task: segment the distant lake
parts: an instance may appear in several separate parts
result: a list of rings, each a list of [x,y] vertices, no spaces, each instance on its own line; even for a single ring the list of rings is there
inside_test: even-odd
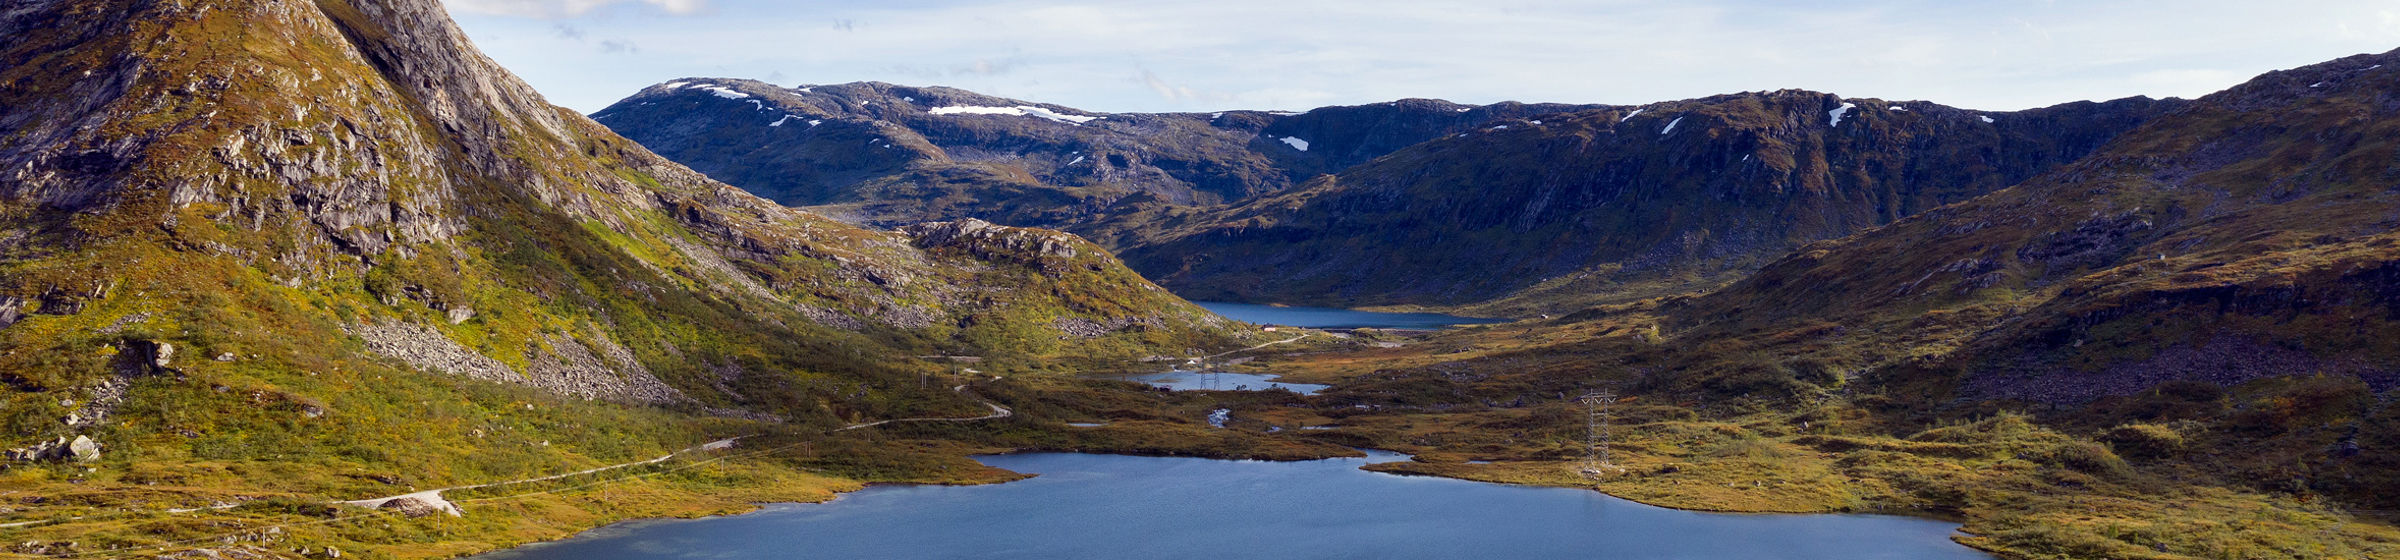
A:
[[[1198,306],[1232,319],[1257,324],[1315,328],[1351,328],[1440,329],[1457,325],[1499,323],[1507,320],[1462,317],[1430,313],[1387,313],[1316,307],[1284,307],[1256,304],[1194,301]]]
[[[1050,453],[977,457],[987,465],[1041,475],[1029,480],[985,486],[878,486],[823,504],[780,504],[746,515],[688,520],[647,520],[615,524],[555,543],[540,544],[479,556],[486,560],[781,559],[1297,559],[1768,559],[1772,560],[1985,559],[1991,557],[1948,540],[1956,525],[1932,520],[1872,515],[1754,515],[1698,513],[1647,506],[1580,489],[1527,487],[1366,472],[1357,468],[1370,461],[1406,460],[1395,454],[1301,462],[1272,462]]]
[[[1329,386],[1320,384],[1290,383],[1274,381],[1281,376],[1266,374],[1206,372],[1192,371],[1168,371],[1170,372],[1129,375],[1114,378],[1140,382],[1173,390],[1251,390],[1262,391],[1280,388],[1287,389],[1303,395],[1313,394]]]

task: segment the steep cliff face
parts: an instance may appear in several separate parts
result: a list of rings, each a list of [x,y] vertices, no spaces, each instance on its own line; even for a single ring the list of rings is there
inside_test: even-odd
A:
[[[2088,158],[1987,196],[1921,214],[1868,233],[1804,247],[1721,292],[1670,307],[1691,323],[1738,330],[1808,318],[1859,325],[1851,337],[1891,336],[1900,321],[1940,327],[1948,351],[1974,375],[1968,391],[1978,397],[2068,404],[2139,391],[2158,382],[2190,378],[2232,386],[2262,376],[2318,372],[2360,377],[2377,391],[2393,386],[2400,351],[2391,346],[2395,224],[2392,185],[2400,111],[2389,95],[2400,83],[2399,53],[2358,56],[2266,75],[2195,102],[2129,132]]]
[[[593,115],[596,120],[670,158],[779,203],[813,207],[864,223],[885,224],[969,217],[1022,226],[1060,227],[1083,234],[1114,217],[1153,208],[1213,206],[1285,190],[1297,182],[1352,166],[1403,147],[1486,122],[1590,107],[1507,103],[1476,107],[1427,99],[1289,113],[1238,111],[1203,114],[1097,113],[940,87],[912,87],[872,82],[785,88],[750,80],[686,79],[653,86]]]
[[[1996,410],[2030,410],[2059,425],[2102,431],[2126,422],[2168,425],[2191,446],[2156,452],[2196,465],[2198,471],[2283,492],[2331,494],[2372,509],[2400,505],[2387,489],[2400,479],[2400,466],[2384,450],[2400,440],[2390,397],[2400,378],[2400,195],[2392,187],[2400,172],[2399,52],[2351,57],[2266,75],[2198,100],[2138,126],[2081,160],[1985,196],[1921,213],[1869,232],[1805,245],[1719,292],[1659,304],[1657,328],[1678,340],[1673,347],[1709,349],[1664,359],[1651,378],[1663,392],[1712,391],[1737,394],[1878,394],[1908,411],[1964,415]]]
[[[1982,113],[1926,103],[1843,98],[1821,93],[1782,90],[1502,121],[1413,146],[1284,193],[1220,209],[1186,213],[1126,243],[1129,263],[1173,288],[1196,298],[1344,305],[1460,305],[1513,296],[1481,310],[1502,314],[1549,312],[1709,287],[1732,279],[1800,243],[1838,237],[1991,191],[2075,159],[2123,131],[2180,103],[2136,98],[2103,103],[2079,103],[2012,113]]]
[[[226,387],[251,387],[253,401],[367,406],[364,401],[445,391],[438,400],[474,401],[471,379],[527,386],[553,395],[669,406],[690,412],[803,421],[968,404],[939,388],[919,388],[906,356],[929,353],[1027,357],[1174,353],[1233,342],[1217,318],[1140,279],[1100,248],[1059,232],[992,227],[990,236],[953,236],[870,230],[773,204],[663,159],[581,116],[554,106],[473,49],[433,0],[124,1],[15,3],[0,18],[0,157],[0,349],[10,432],[28,436],[87,427],[147,456],[171,456],[209,441],[315,429],[308,437],[384,438],[373,426],[430,421],[443,442],[456,442],[458,423],[408,415],[484,414],[377,408],[354,424],[313,429],[254,416]],[[157,409],[188,405],[188,413],[131,424],[57,421],[125,407]],[[136,367],[117,357],[181,347],[184,357]],[[1063,326],[1087,322],[1125,326],[1097,333]],[[233,454],[261,460],[274,449],[253,447]],[[1045,240],[1028,253],[1020,239]]]

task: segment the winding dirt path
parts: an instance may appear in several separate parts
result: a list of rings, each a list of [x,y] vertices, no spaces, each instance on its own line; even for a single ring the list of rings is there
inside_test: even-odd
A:
[[[996,419],[1009,417],[1013,415],[1013,410],[1001,405],[988,401],[979,401],[992,410],[992,414],[982,416],[962,418],[948,417],[927,417],[892,419],[854,424],[831,430],[827,433],[838,432],[884,425],[894,423],[917,422],[966,422]],[[954,392],[964,394],[968,385],[963,384],[953,387]]]
[[[1227,355],[1261,349],[1270,346],[1298,341],[1307,337],[1309,333],[1304,331],[1298,335],[1291,338],[1282,340],[1269,342],[1246,348],[1228,351],[1203,357],[1199,359],[1204,361]]]
[[[372,509],[382,508],[397,501],[412,499],[454,516],[463,516],[462,510],[442,497],[444,492],[546,481],[631,467],[661,463],[683,454],[702,451],[714,451],[733,447],[736,441],[749,436],[738,436],[705,443],[647,460],[629,462],[593,468],[579,471],[506,481],[448,487],[370,499],[342,501],[334,503],[361,506]]]
[[[721,450],[733,447],[738,440],[752,436],[738,436],[709,442],[650,459],[616,464],[572,472],[520,479],[426,490],[397,495],[357,500],[338,501],[334,503],[378,509],[406,500],[413,500],[453,516],[463,516],[462,510],[441,496],[444,492],[475,489],[553,480],[631,467],[661,463],[688,453]],[[926,417],[891,419],[853,424],[827,431],[828,434],[895,423],[916,422],[969,422],[1005,418],[1013,415],[1013,410],[990,401],[978,399],[980,403],[990,408],[993,414],[974,417]],[[953,387],[954,392],[965,394],[968,384]]]

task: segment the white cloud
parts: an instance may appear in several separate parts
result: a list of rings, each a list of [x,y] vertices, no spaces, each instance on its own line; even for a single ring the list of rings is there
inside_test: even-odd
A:
[[[645,4],[670,14],[683,15],[697,14],[708,8],[708,0],[445,0],[446,7],[456,12],[476,14],[539,18],[561,18],[581,16],[600,8],[618,4]]]
[[[1144,85],[1168,101],[1180,101],[1199,97],[1199,93],[1187,87],[1176,86],[1168,83],[1161,79],[1152,72],[1144,69],[1140,74],[1140,78]]]
[[[1503,100],[1635,104],[1741,91],[1806,88],[1858,97],[1925,100],[1976,109],[2005,110],[2141,94],[2191,96],[2222,88],[2260,72],[2400,46],[2400,21],[2390,0],[2289,0],[2275,4],[2236,0],[2004,3],[1873,0],[1799,4],[1769,0],[1311,0],[1213,0],[1209,2],[1125,2],[1121,0],[888,0],[874,3],[812,0],[480,0],[450,0],[479,45],[563,104],[591,111],[652,83],[690,76],[764,77],[778,71],[803,84],[874,80],[953,87],[1098,111],[1293,110],[1421,96],[1484,104]],[[560,49],[547,21],[515,17],[527,14],[570,15],[583,32],[640,44],[639,53],[609,56],[594,49]],[[687,17],[611,17],[625,8],[694,15]]]

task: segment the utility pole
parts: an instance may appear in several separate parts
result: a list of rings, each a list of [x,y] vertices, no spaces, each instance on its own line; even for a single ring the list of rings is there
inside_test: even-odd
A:
[[[1619,397],[1610,389],[1604,388],[1584,395],[1579,400],[1585,405],[1587,421],[1587,451],[1585,460],[1579,471],[1587,477],[1595,480],[1609,472],[1623,472],[1622,468],[1614,465],[1608,447],[1609,442],[1610,414],[1609,405]]]

